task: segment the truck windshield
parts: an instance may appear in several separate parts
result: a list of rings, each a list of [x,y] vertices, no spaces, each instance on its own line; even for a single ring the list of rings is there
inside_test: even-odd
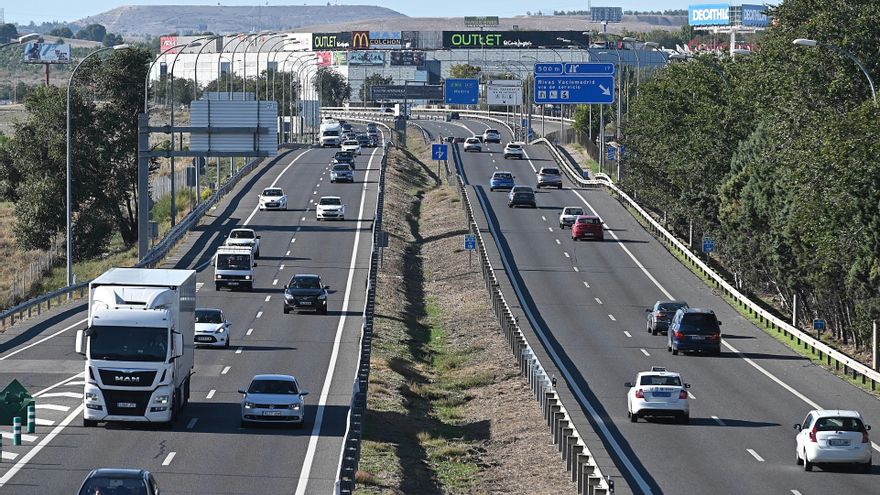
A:
[[[146,327],[100,326],[91,326],[90,331],[90,358],[96,360],[140,361],[151,362],[164,362],[167,358],[169,332],[166,328]]]
[[[243,254],[220,254],[218,257],[216,268],[223,270],[248,270],[251,268],[249,255]]]

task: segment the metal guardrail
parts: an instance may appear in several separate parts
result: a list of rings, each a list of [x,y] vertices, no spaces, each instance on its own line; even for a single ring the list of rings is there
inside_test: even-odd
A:
[[[151,267],[160,261],[168,252],[209,209],[213,206],[244,176],[251,172],[262,159],[253,160],[239,170],[231,177],[209,198],[202,202],[200,206],[185,216],[175,227],[171,229],[159,243],[155,245],[135,267]],[[58,305],[62,304],[62,300],[67,300],[78,295],[81,299],[88,287],[89,280],[56,290],[21,303],[0,313],[0,329],[23,319],[26,313],[28,317],[41,314],[45,302],[47,311],[51,309],[53,304]],[[272,160],[277,160],[280,156]]]
[[[653,233],[657,234],[673,249],[687,258],[701,273],[712,281],[715,287],[747,309],[750,316],[757,319],[763,324],[783,333],[792,341],[796,341],[798,346],[802,346],[830,366],[834,365],[838,372],[843,368],[843,373],[855,379],[860,379],[865,386],[870,381],[871,390],[876,390],[880,379],[880,372],[816,339],[799,329],[777,317],[748,298],[709,266],[649,214],[645,209],[620,188],[605,174],[595,174],[599,180],[585,180],[573,171],[565,158],[552,143],[543,138],[532,144],[543,144],[549,148],[553,156],[573,182],[584,187],[601,186],[610,190],[641,217]]]
[[[578,493],[594,495],[604,495],[613,493],[613,486],[602,472],[598,464],[557,393],[553,379],[547,375],[545,368],[525,337],[500,287],[486,249],[486,245],[474,216],[472,204],[460,173],[456,173],[458,189],[464,209],[470,232],[475,235],[481,268],[484,280],[492,302],[493,309],[506,338],[511,351],[517,360],[521,375],[527,378],[534,399],[541,404],[545,420],[552,433],[553,441],[566,464],[566,470],[571,473],[571,480],[576,483]],[[461,166],[458,147],[453,144],[453,158],[459,171]]]

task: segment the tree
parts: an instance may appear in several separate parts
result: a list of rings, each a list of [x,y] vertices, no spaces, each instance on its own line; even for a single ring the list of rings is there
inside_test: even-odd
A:
[[[378,73],[373,73],[365,78],[361,87],[359,90],[359,97],[362,102],[372,100],[371,93],[371,88],[375,85],[385,85],[392,84],[393,80],[393,76],[383,76]]]
[[[102,42],[107,33],[106,28],[100,24],[90,24],[78,31],[75,36],[78,39]]]
[[[342,75],[325,67],[318,69],[312,81],[314,86],[319,88],[319,97],[322,106],[342,106],[344,102],[350,98],[351,90],[350,85]]]
[[[123,36],[111,33],[106,33],[102,40],[103,47],[110,47],[124,43]]]
[[[17,29],[15,24],[5,23],[7,24],[0,24],[0,43],[4,43],[8,42],[12,39],[18,37]]]
[[[473,79],[478,77],[481,71],[481,68],[477,66],[473,66],[469,64],[455,64],[450,69],[450,77],[454,78]]]
[[[61,26],[63,27],[58,27],[51,30],[47,33],[48,35],[66,38],[70,38],[74,37],[74,34],[69,27],[65,26]]]

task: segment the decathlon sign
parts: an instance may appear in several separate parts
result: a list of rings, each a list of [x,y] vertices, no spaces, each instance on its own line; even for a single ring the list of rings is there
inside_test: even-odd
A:
[[[747,5],[745,4],[741,6],[742,12],[742,18],[741,22],[743,26],[756,27],[765,27],[769,26],[769,19],[767,13],[767,7],[763,5]]]
[[[729,4],[705,4],[701,5],[690,5],[688,9],[689,25],[694,26],[724,26],[730,24],[729,12],[730,8]]]

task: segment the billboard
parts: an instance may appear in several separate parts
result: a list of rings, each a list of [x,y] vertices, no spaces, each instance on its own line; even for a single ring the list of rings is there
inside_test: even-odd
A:
[[[589,45],[589,40],[579,31],[442,31],[442,47],[448,49],[473,49],[477,48],[494,49],[534,48],[542,47],[549,48],[564,48],[574,43],[561,42],[558,38],[568,39],[585,45]]]
[[[318,51],[320,52],[315,52],[316,58],[319,66],[324,67],[328,66],[333,65],[333,56],[332,52],[326,51]]]
[[[340,66],[344,66],[348,65],[348,52],[342,51],[333,52],[333,65]]]
[[[177,40],[177,36],[161,36],[160,39],[160,53],[164,52],[169,54],[176,53],[178,49],[172,48],[178,44]]]
[[[322,32],[320,33],[312,33],[312,40],[311,45],[313,51],[349,49],[351,47],[352,37],[352,33],[348,32],[330,33]]]
[[[26,44],[24,50],[24,63],[55,64],[65,64],[70,63],[70,46],[67,44],[52,44],[46,43],[32,42]]]
[[[369,48],[374,49],[388,49],[397,50],[402,48],[402,33],[399,31],[369,31]]]
[[[385,62],[385,52],[361,51],[352,51],[348,53],[348,65],[361,65],[380,66],[384,66]]]
[[[464,25],[467,27],[499,26],[499,16],[464,16]]]
[[[369,37],[370,33],[369,31],[351,31],[351,42],[350,49],[357,50],[365,50],[370,48],[370,41]]]
[[[443,99],[443,87],[439,85],[375,85],[370,87],[372,101],[434,100],[438,101]]]
[[[691,5],[688,8],[688,24],[692,26],[725,26],[730,24],[729,14],[730,6],[726,4],[713,4]]]
[[[751,5],[743,4],[741,8],[742,10],[742,19],[741,23],[743,26],[756,27],[769,27],[769,19],[767,13],[767,7],[763,5]]]
[[[415,66],[419,67],[424,65],[425,57],[425,53],[420,51],[390,51],[390,66]]]
[[[591,22],[621,22],[623,14],[621,7],[590,7]]]

